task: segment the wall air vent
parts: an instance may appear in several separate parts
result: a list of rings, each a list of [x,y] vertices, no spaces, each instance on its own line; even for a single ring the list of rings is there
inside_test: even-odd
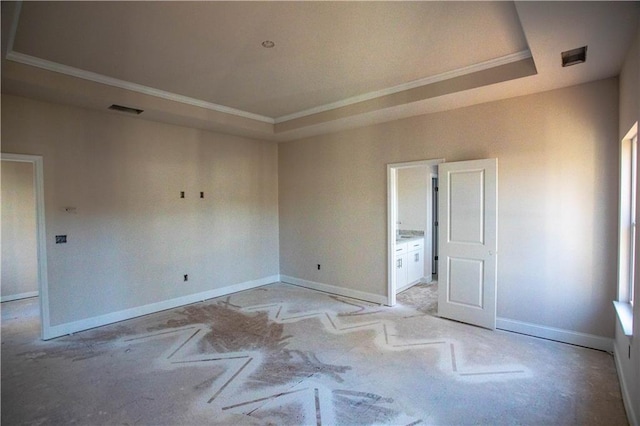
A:
[[[138,115],[142,113],[143,111],[142,109],[138,109],[115,104],[113,104],[107,108],[111,110],[133,114]]]
[[[566,67],[586,62],[586,58],[587,46],[582,47],[566,51],[561,53],[562,61],[562,67]]]

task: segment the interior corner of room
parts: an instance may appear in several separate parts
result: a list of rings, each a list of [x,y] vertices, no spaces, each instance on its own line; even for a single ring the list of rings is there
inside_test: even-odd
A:
[[[636,220],[637,176],[637,124],[640,119],[640,38],[638,2],[555,3],[515,2],[467,6],[492,8],[494,14],[509,17],[517,36],[498,59],[479,58],[457,69],[374,88],[355,78],[339,88],[314,71],[314,82],[325,83],[326,97],[301,83],[282,87],[279,79],[241,68],[248,88],[237,82],[229,62],[215,70],[216,83],[202,88],[202,100],[186,78],[173,81],[123,50],[113,54],[131,68],[83,50],[83,37],[62,38],[59,46],[39,35],[55,31],[49,20],[57,6],[87,18],[100,9],[116,15],[120,7],[139,14],[144,5],[116,2],[113,12],[104,4],[3,2],[2,143],[2,280],[0,302],[39,296],[41,338],[45,340],[279,282],[381,305],[396,306],[398,294],[416,285],[437,288],[440,317],[613,353],[629,424],[640,423],[640,307]],[[294,53],[281,58],[287,42],[276,40],[234,51],[242,65],[273,66],[309,69]],[[563,19],[572,19],[572,6],[597,29],[598,15],[604,16],[603,33],[589,32],[589,25],[564,28]],[[586,62],[563,68],[561,53],[583,45]],[[224,4],[226,13],[239,13],[250,4]],[[296,3],[270,5],[275,10],[296,8]],[[608,30],[621,42],[607,45]],[[266,93],[270,81],[283,92]],[[73,28],[87,30],[85,23],[69,21]],[[194,82],[205,73],[194,64]],[[375,31],[380,49],[387,40]],[[99,30],[124,37],[100,24]],[[403,11],[407,25],[418,25]],[[365,7],[365,3],[333,7]],[[150,48],[139,54],[150,59]],[[285,27],[293,35],[302,29]],[[571,45],[555,46],[554,39]],[[314,3],[303,7],[331,7]]]

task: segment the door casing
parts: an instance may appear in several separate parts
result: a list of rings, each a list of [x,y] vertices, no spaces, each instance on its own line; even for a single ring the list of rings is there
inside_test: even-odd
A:
[[[0,158],[3,161],[25,162],[33,164],[34,176],[34,183],[36,202],[36,224],[37,256],[39,304],[41,331],[41,339],[46,340],[51,338],[50,327],[49,297],[48,292],[46,240],[45,218],[43,157],[36,155],[30,155],[6,153],[2,153]]]
[[[434,159],[430,160],[424,160],[418,161],[387,164],[387,190],[388,200],[387,217],[388,221],[387,252],[387,257],[388,263],[387,267],[388,275],[388,283],[387,306],[394,306],[396,303],[396,291],[397,287],[395,273],[395,264],[394,260],[395,256],[394,246],[396,238],[397,229],[398,208],[398,191],[397,186],[398,174],[398,170],[402,169],[420,167],[432,167],[444,162],[444,159]]]

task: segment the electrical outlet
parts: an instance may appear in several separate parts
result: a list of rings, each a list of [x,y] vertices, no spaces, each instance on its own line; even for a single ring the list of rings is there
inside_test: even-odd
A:
[[[188,280],[188,274],[184,274],[183,278],[184,276],[184,282],[187,282]]]

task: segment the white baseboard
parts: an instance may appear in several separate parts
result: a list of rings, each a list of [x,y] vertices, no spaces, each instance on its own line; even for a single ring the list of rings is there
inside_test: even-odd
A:
[[[365,292],[339,287],[333,285],[315,282],[285,275],[281,275],[280,280],[285,283],[293,284],[299,286],[319,291],[366,301],[379,304],[387,304],[387,296],[383,296]]]
[[[619,379],[624,406],[626,411],[628,420],[630,425],[640,425],[640,419],[638,416],[640,413],[635,413],[633,404],[629,390],[627,379],[624,374],[623,375],[624,370],[620,362],[621,356],[625,356],[627,354],[619,354],[617,345],[614,345],[614,357],[617,373]]]
[[[0,303],[2,302],[6,302],[16,300],[38,296],[38,291],[31,291],[33,292],[28,292],[12,295],[4,296],[0,297]]]
[[[612,339],[589,334],[581,333],[569,330],[550,327],[529,323],[503,318],[497,318],[496,323],[498,329],[504,330],[560,342],[567,343],[590,348],[609,352],[613,351],[614,344]]]
[[[279,275],[274,275],[260,279],[241,283],[233,285],[163,301],[115,312],[85,319],[53,326],[46,327],[43,338],[46,340],[125,320],[166,310],[213,298],[222,296],[262,286],[276,282],[280,279]]]

